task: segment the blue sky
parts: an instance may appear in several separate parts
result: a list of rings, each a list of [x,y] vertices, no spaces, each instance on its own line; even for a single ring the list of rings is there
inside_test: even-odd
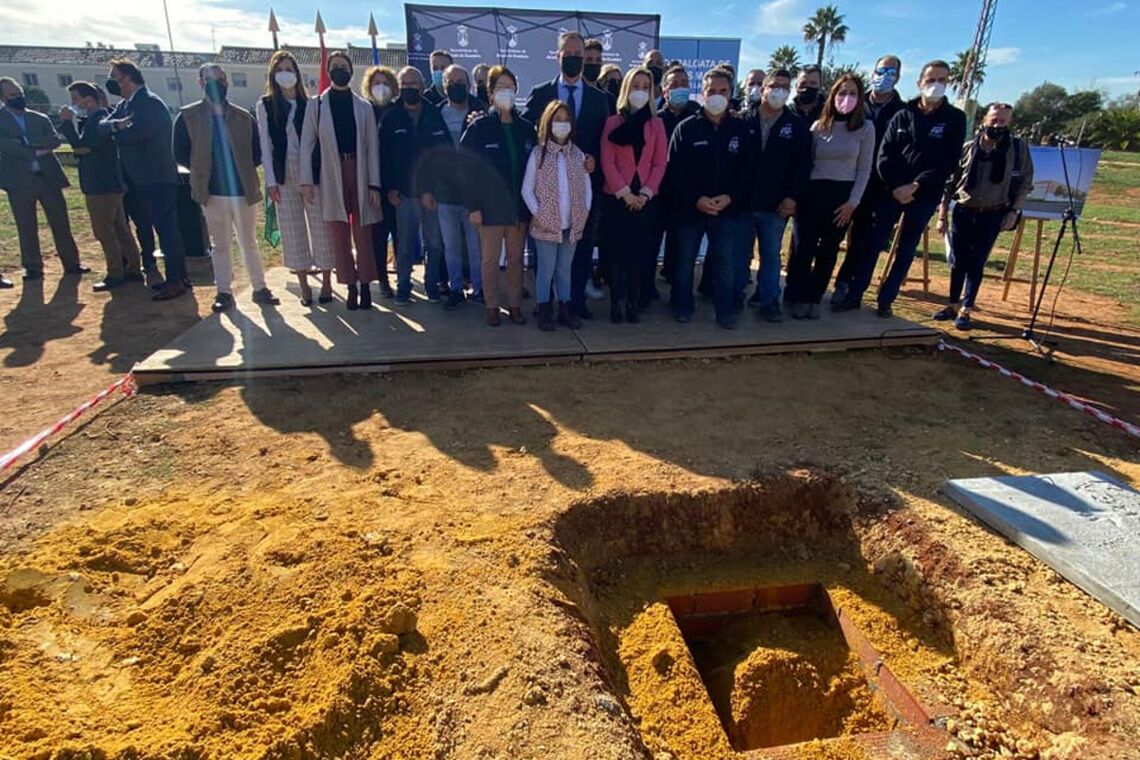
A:
[[[1140,90],[1137,33],[1140,29],[1140,0],[1089,0],[1076,4],[1052,0],[1000,0],[991,43],[990,67],[981,98],[1014,100],[1020,93],[1048,79],[1069,88],[1101,88],[1113,96]],[[921,2],[897,0],[836,1],[851,30],[846,43],[835,48],[835,60],[869,66],[883,52],[896,52],[904,60],[904,93],[912,94],[918,65],[932,57],[950,57],[971,44],[981,0]],[[769,0],[765,2],[681,0],[623,0],[618,4],[600,1],[575,8],[577,1],[541,0],[459,3],[445,0],[438,5],[497,5],[501,7],[623,11],[661,14],[663,35],[741,37],[743,68],[765,64],[772,49],[784,43],[805,48],[798,29],[822,0]],[[167,45],[160,1],[152,0],[116,6],[70,0],[6,0],[0,8],[0,43],[82,45],[87,41],[103,41],[127,48],[140,41]],[[266,45],[270,39],[265,29],[269,3],[246,0],[168,0],[174,28],[175,46],[181,49],[209,50],[213,44]],[[272,4],[283,27],[282,41],[297,44],[311,43],[314,12],[319,6],[329,30],[329,44],[367,44],[366,28],[369,11],[374,12],[385,39],[404,40],[403,4],[395,2],[280,0]]]

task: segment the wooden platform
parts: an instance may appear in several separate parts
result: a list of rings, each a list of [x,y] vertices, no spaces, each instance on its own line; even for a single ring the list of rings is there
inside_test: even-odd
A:
[[[936,344],[941,333],[899,318],[881,319],[868,310],[833,315],[825,309],[822,320],[770,324],[759,320],[751,309],[742,314],[738,328],[730,332],[714,325],[712,303],[698,298],[698,310],[691,324],[677,324],[666,306],[657,303],[647,311],[640,324],[611,324],[608,320],[608,301],[589,302],[597,317],[575,332],[562,327],[551,333],[539,332],[531,315],[533,300],[523,306],[529,322],[517,327],[505,319],[498,329],[485,326],[482,306],[469,301],[451,313],[423,298],[418,283],[412,304],[401,308],[380,298],[369,312],[347,312],[340,286],[333,304],[301,307],[295,278],[279,267],[267,273],[268,285],[283,301],[279,307],[260,307],[250,302],[248,290],[238,295],[235,310],[206,318],[134,368],[139,384],[361,371],[369,372],[432,368],[444,369],[599,360],[737,355]],[[210,288],[198,287],[198,298],[212,298]]]

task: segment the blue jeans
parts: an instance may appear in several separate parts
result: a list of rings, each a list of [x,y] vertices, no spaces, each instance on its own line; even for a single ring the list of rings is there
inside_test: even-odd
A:
[[[984,267],[999,233],[1006,211],[1003,207],[995,210],[981,211],[956,206],[952,212],[948,233],[948,261],[950,268],[950,284],[949,299],[951,304],[958,304],[964,285],[965,295],[963,307],[974,308],[977,294],[984,277]]]
[[[888,306],[894,302],[906,278],[923,234],[939,204],[939,199],[928,200],[916,199],[905,206],[900,205],[889,193],[881,200],[875,210],[872,230],[868,240],[868,248],[860,252],[862,267],[858,288],[849,297],[860,297],[872,279],[879,253],[890,245],[891,232],[902,215],[898,245],[892,267],[878,293],[878,303],[882,306]]]
[[[411,271],[415,259],[416,239],[421,228],[426,252],[424,284],[426,294],[430,297],[438,296],[438,276],[443,260],[443,245],[439,237],[440,228],[436,218],[437,212],[424,209],[417,197],[401,196],[401,202],[396,208],[397,236],[398,240],[396,262],[397,286],[397,296],[406,297],[411,293]]]
[[[537,266],[535,286],[536,299],[538,303],[548,303],[551,298],[552,282],[560,304],[569,304],[571,296],[571,271],[577,243],[569,241],[569,232],[564,230],[562,240],[557,243],[535,239]]]
[[[478,231],[470,221],[467,209],[462,205],[440,203],[438,207],[439,226],[443,242],[449,285],[453,291],[461,291],[463,287],[464,270],[463,263],[463,249],[465,240],[473,290],[478,291],[482,290],[480,245]]]
[[[708,235],[708,254],[705,264],[712,281],[716,317],[718,321],[731,321],[736,318],[732,307],[739,261],[744,254],[739,240],[748,233],[748,218],[739,214],[718,216],[701,215],[695,219],[685,219],[677,222],[678,257],[672,283],[672,306],[676,316],[691,316],[695,310],[693,291],[694,269],[702,237]]]
[[[780,293],[781,246],[787,222],[787,218],[782,218],[774,211],[752,212],[751,219],[751,234],[746,236],[750,244],[755,238],[759,252],[759,264],[756,289],[757,302],[763,305],[779,302]],[[745,264],[744,274],[746,278],[751,256],[750,249]]]

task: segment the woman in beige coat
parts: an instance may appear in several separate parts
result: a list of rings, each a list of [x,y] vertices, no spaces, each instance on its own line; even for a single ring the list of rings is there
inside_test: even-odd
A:
[[[337,280],[348,285],[347,309],[371,308],[370,282],[378,278],[371,243],[371,226],[381,220],[378,133],[372,106],[351,91],[352,63],[343,52],[337,51],[328,56],[328,72],[333,85],[317,97],[306,111],[300,144],[302,189],[308,202],[315,202],[318,191],[324,220],[329,226],[334,245]],[[314,176],[314,162],[318,162],[319,176]],[[355,242],[356,257],[352,251]]]

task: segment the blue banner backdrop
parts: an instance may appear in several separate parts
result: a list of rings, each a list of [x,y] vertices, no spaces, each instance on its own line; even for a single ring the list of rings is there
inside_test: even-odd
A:
[[[732,65],[737,73],[737,81],[743,80],[743,72],[739,71],[740,38],[661,37],[660,42],[660,49],[667,63],[676,60],[681,62],[688,72],[691,89],[695,92],[700,91],[702,78],[705,72],[718,65],[728,63]]]
[[[529,10],[405,4],[408,62],[430,76],[429,56],[433,49],[447,50],[456,62],[469,69],[480,62],[506,65],[518,76],[520,98],[524,97],[534,85],[551,80],[558,74],[557,57],[558,36],[565,31],[578,31],[587,38],[594,37],[602,41],[604,62],[618,65],[623,71],[642,60],[647,52],[657,47],[659,37],[660,15]]]

